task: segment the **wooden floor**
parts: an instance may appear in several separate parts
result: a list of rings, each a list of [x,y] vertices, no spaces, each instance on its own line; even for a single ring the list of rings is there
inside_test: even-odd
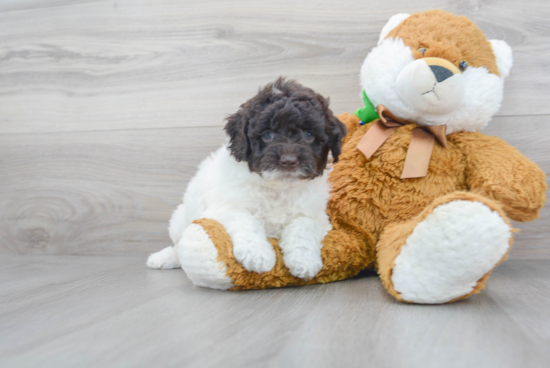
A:
[[[144,268],[144,257],[70,256],[55,257],[2,255],[0,261],[0,367],[7,367],[259,367],[484,367],[550,367],[550,261],[516,260],[506,262],[498,268],[484,293],[451,305],[435,306],[408,305],[397,302],[387,295],[376,276],[360,278],[331,284],[294,288],[244,292],[220,291],[194,287],[181,270],[157,271]]]
[[[358,76],[364,57],[376,43],[380,30],[392,14],[438,8],[471,17],[490,38],[505,39],[515,51],[512,75],[506,80],[503,106],[484,133],[501,136],[550,174],[550,1],[546,0],[337,0],[0,0],[0,367],[133,367],[137,366],[244,367],[550,367],[550,209],[543,209],[540,220],[519,226],[510,260],[498,267],[484,293],[450,306],[424,306],[399,304],[386,294],[376,276],[330,284],[287,289],[246,292],[223,292],[193,287],[181,271],[152,271],[145,268],[146,255],[169,244],[167,223],[198,163],[223,142],[222,121],[262,85],[284,74],[330,97],[334,113],[352,112],[362,104]]]

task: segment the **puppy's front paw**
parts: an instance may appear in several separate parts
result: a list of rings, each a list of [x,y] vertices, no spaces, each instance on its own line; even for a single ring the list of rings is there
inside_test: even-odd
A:
[[[293,276],[307,280],[314,278],[323,266],[320,251],[313,251],[295,250],[284,255],[283,260],[285,265]]]
[[[276,254],[271,245],[266,239],[261,241],[254,241],[243,243],[238,242],[234,243],[233,252],[236,260],[243,265],[243,267],[249,271],[260,273],[271,271],[275,265],[276,261]]]

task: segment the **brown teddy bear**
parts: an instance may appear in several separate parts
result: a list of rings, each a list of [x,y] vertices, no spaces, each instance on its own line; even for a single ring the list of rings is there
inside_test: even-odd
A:
[[[389,293],[401,301],[420,303],[445,303],[464,298],[481,290],[491,272],[507,255],[512,244],[512,228],[509,220],[530,221],[536,218],[545,201],[545,176],[538,166],[502,140],[479,133],[501,105],[504,78],[508,76],[512,65],[512,51],[504,41],[489,40],[468,18],[436,10],[411,15],[401,14],[393,16],[382,30],[379,43],[366,57],[361,72],[364,106],[354,114],[343,114],[339,118],[348,128],[339,161],[329,176],[333,192],[327,208],[333,228],[324,239],[322,251],[323,267],[314,279],[306,281],[292,276],[284,265],[276,239],[269,239],[278,254],[277,264],[272,271],[260,274],[245,270],[233,257],[231,241],[221,224],[209,219],[198,220],[187,229],[177,249],[184,271],[196,285],[235,290],[267,288],[330,282],[355,276],[363,269],[376,270]]]

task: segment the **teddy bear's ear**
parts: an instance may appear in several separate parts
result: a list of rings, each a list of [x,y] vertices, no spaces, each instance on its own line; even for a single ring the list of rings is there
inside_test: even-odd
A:
[[[509,76],[511,68],[513,64],[513,56],[511,47],[504,41],[500,40],[489,40],[494,54],[496,59],[497,66],[501,77],[503,79]]]
[[[380,34],[378,45],[380,45],[386,37],[393,29],[411,15],[406,13],[401,13],[392,16],[383,28]]]

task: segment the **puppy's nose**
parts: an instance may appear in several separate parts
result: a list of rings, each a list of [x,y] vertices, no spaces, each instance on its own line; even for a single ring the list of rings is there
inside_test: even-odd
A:
[[[431,65],[429,66],[435,76],[438,83],[439,83],[453,76],[453,72],[446,68],[438,65]]]
[[[290,169],[295,167],[297,163],[298,160],[296,156],[294,155],[289,154],[285,154],[280,157],[280,165],[286,169]]]

